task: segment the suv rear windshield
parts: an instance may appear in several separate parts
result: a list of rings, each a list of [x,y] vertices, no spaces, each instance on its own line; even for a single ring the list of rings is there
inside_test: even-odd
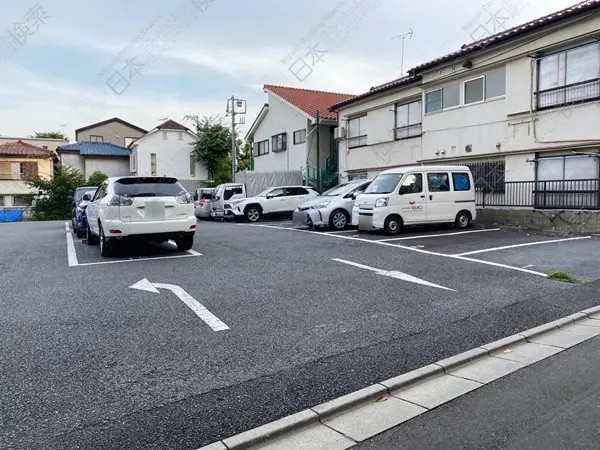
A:
[[[159,177],[138,177],[134,178],[126,178],[118,180],[114,185],[114,194],[127,197],[148,197],[179,196],[187,192],[180,183],[175,178]]]
[[[200,198],[202,199],[209,200],[212,198],[212,191],[203,191],[201,194]]]

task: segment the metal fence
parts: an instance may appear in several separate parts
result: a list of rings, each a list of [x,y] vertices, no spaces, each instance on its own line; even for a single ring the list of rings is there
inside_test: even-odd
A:
[[[509,181],[490,185],[483,189],[476,189],[476,205],[483,207],[515,207],[545,209],[581,209],[596,210],[600,209],[600,179],[580,179],[576,180],[534,181]]]

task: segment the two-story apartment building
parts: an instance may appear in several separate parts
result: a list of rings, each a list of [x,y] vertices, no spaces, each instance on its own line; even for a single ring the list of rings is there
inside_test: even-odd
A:
[[[111,143],[123,147],[127,147],[135,140],[147,133],[147,130],[141,128],[135,125],[116,117],[85,126],[75,130],[75,140],[78,142],[100,142]]]
[[[600,0],[590,0],[464,46],[457,51],[410,69],[408,76],[378,87],[332,107],[338,113],[342,139],[340,143],[340,171],[347,178],[373,176],[388,167],[416,164],[467,164],[472,168],[479,190],[498,194],[494,201],[500,206],[537,206],[541,200],[540,191],[561,190],[564,194],[551,196],[555,206],[578,203],[581,207],[598,207],[598,169],[600,134],[596,125],[600,120]],[[590,180],[578,182],[548,183],[565,180]]]
[[[136,140],[129,147],[131,151],[130,162],[130,174],[145,176],[155,175],[176,177],[186,189],[191,191],[197,188],[200,181],[209,179],[209,175],[205,166],[192,155],[193,145],[198,139],[197,135],[188,128],[172,120],[167,120]]]
[[[353,95],[270,85],[265,85],[264,90],[268,99],[247,133],[246,139],[253,142],[254,172],[270,172],[305,171],[309,184],[315,184],[317,166],[320,171],[322,184],[326,184],[329,177],[337,178],[338,165],[337,156],[337,144],[334,139],[334,129],[337,124],[337,113],[329,111],[329,107],[336,103],[349,99]]]
[[[29,144],[19,140],[19,141],[0,144],[0,207],[21,207],[30,205],[28,195],[35,193],[35,190],[26,184],[26,179],[31,176],[37,176],[47,179],[51,179],[53,175],[53,160],[55,156],[51,150]]]

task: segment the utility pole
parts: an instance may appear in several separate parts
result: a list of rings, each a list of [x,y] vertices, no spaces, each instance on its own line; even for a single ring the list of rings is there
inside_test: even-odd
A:
[[[320,129],[319,131],[320,125],[320,114],[317,110],[316,121],[316,144],[317,162],[316,166],[317,176],[317,191],[320,192],[321,183],[320,170]]]
[[[236,125],[245,124],[246,104],[246,100],[236,99],[233,94],[228,101],[226,115],[231,115],[231,133],[232,137],[231,148],[231,155],[232,165],[231,170],[232,178],[232,182],[235,182],[235,175],[237,167],[237,147],[236,142],[237,138],[236,129]],[[240,117],[238,121],[236,121],[236,117]]]
[[[396,39],[401,38],[402,40],[401,61],[401,66],[400,71],[402,77],[404,74],[403,68],[404,60],[404,48],[405,40],[408,36],[408,39],[412,38],[413,32],[411,28],[410,31],[407,33],[400,35],[392,37],[391,39]]]

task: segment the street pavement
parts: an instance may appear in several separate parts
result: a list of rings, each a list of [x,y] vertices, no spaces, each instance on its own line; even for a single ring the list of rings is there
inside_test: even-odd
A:
[[[143,250],[128,247],[117,259],[100,259],[98,249],[66,238],[65,222],[0,224],[1,284],[0,317],[0,402],[0,448],[194,449],[466,350],[598,304],[600,281],[577,287],[526,272],[392,246],[313,233],[222,223],[199,223],[193,253],[179,252],[168,244]],[[455,253],[481,248],[520,244],[527,241],[522,234],[472,233],[461,248],[458,236],[436,236],[453,231],[446,228],[425,233],[436,237],[415,239],[426,251],[436,245],[452,246]],[[182,289],[228,326],[227,330],[213,331],[175,293],[161,288],[154,293],[129,287],[145,279],[149,283],[173,285]],[[573,267],[585,268],[587,280],[600,279],[597,266],[600,242],[587,240],[587,259],[579,253]],[[565,259],[559,270],[571,260],[553,246],[582,245],[581,240],[512,249],[514,257],[540,247],[554,260]],[[374,272],[368,268],[396,272],[396,277]],[[78,263],[68,266],[69,247]],[[406,274],[436,285],[418,284]],[[530,241],[552,238],[535,236]]]
[[[377,436],[354,446],[355,450],[439,450],[454,449],[491,450],[586,450],[598,448],[600,440],[600,393],[597,375],[600,371],[600,338],[597,337],[482,387]]]

